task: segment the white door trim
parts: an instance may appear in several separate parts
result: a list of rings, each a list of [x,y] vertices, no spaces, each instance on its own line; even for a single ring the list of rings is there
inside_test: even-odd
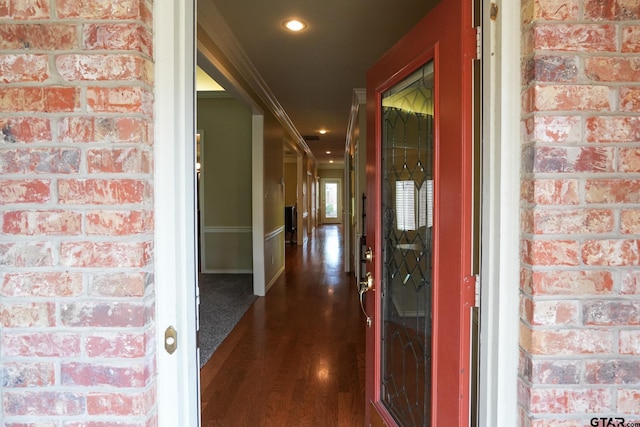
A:
[[[200,417],[199,368],[196,346],[196,268],[195,133],[195,0],[155,0],[154,6],[155,86],[154,142],[155,162],[155,278],[156,312],[157,402],[159,427],[199,426]],[[171,325],[177,330],[177,349],[171,356],[164,348],[164,331]]]
[[[483,426],[510,427],[518,424],[518,406],[517,397],[519,340],[518,303],[520,272],[519,242],[520,168],[520,123],[521,119],[520,44],[520,3],[509,0],[496,0],[498,14],[495,20],[490,19],[490,2],[483,2],[483,109],[482,222],[481,313],[479,407],[479,418]]]
[[[296,162],[296,171],[297,193],[296,198],[297,202],[296,204],[297,208],[296,217],[296,241],[297,245],[303,245],[307,238],[305,231],[304,222],[306,220],[305,215],[305,210],[306,208],[303,181],[305,177],[305,169],[302,153],[297,153]]]
[[[350,153],[346,151],[344,161],[344,175],[343,179],[344,185],[344,189],[338,197],[342,199],[343,209],[343,240],[344,244],[343,253],[343,257],[344,271],[348,273],[352,271],[351,255],[352,251],[352,239],[353,225],[351,219],[352,215],[351,208],[351,198],[354,190],[352,187],[351,175],[353,171],[354,162],[351,162]]]
[[[264,201],[264,115],[253,114],[252,119],[252,212],[253,242],[253,290],[255,295],[262,296],[266,295],[265,250],[265,240]]]

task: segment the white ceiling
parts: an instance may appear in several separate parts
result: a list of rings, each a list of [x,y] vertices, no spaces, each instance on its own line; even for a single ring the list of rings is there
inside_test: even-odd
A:
[[[347,127],[354,89],[366,87],[366,71],[430,10],[439,0],[202,0],[213,2],[229,26],[253,64],[274,94],[302,136],[317,136],[320,140],[307,142],[317,160],[321,163],[331,160],[343,162]],[[295,34],[286,32],[281,25],[284,20],[292,17],[300,18],[309,25],[305,31]],[[327,134],[319,135],[322,128],[329,130]]]

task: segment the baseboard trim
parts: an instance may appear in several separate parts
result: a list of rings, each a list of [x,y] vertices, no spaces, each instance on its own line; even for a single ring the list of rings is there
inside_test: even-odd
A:
[[[250,269],[203,269],[201,272],[205,274],[252,274],[254,270]]]
[[[271,281],[267,284],[265,291],[265,295],[267,293],[272,286],[279,278],[283,273],[285,269],[285,268],[284,264],[274,276]]]

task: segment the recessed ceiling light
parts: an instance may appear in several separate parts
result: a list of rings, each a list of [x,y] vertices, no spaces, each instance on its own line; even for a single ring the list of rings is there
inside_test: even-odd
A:
[[[327,133],[327,130],[323,129],[319,131],[319,133],[324,135],[325,134]]]
[[[331,154],[331,151],[326,151],[326,154]]]
[[[332,160],[330,160],[329,163],[334,163],[334,161]]]
[[[302,21],[297,19],[290,19],[283,22],[283,26],[287,29],[293,32],[298,32],[303,30],[306,28],[306,24]]]

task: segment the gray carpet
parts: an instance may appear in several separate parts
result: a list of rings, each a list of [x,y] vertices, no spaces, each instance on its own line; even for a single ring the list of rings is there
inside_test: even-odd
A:
[[[222,342],[257,298],[253,293],[252,274],[201,274],[199,283],[200,289],[200,330],[199,334],[200,350],[200,367],[204,366],[216,349]]]

